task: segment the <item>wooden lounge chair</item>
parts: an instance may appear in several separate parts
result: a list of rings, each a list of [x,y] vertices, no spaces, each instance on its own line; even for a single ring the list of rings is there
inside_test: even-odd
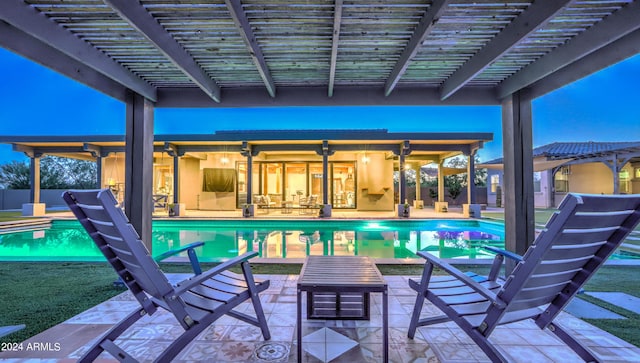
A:
[[[594,354],[553,321],[559,313],[635,227],[640,219],[640,195],[585,195],[569,194],[531,246],[522,257],[512,253],[492,248],[498,254],[487,277],[462,273],[454,267],[426,252],[418,252],[426,261],[420,281],[410,280],[409,286],[418,292],[408,333],[409,339],[414,337],[417,327],[449,321],[455,322],[486,354],[494,362],[507,362],[505,358],[488,339],[494,330],[499,325],[531,318],[540,329],[548,328],[580,356],[585,361],[598,361]],[[425,298],[447,315],[420,319],[421,311]],[[497,277],[505,256],[518,262],[509,276],[504,279]],[[450,274],[445,278],[431,276],[435,265]]]
[[[169,362],[190,342],[207,327],[225,314],[259,327],[265,340],[271,339],[258,293],[268,288],[270,282],[254,280],[248,260],[258,254],[254,252],[246,253],[173,286],[169,282],[147,251],[136,232],[120,208],[116,207],[117,201],[108,189],[83,191],[68,191],[63,194],[64,200],[133,294],[141,306],[130,314],[104,334],[85,354],[80,360],[82,362],[93,361],[105,350],[120,361],[136,361],[131,355],[120,348],[114,342],[124,331],[146,314],[153,315],[159,307],[173,314],[185,331],[155,359],[159,362]],[[256,318],[233,310],[237,306],[248,299],[252,301]],[[229,271],[229,267],[240,265],[243,272],[242,276]]]

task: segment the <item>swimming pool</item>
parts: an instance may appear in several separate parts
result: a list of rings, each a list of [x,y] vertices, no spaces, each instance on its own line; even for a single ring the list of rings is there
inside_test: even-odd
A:
[[[157,220],[153,221],[153,256],[196,241],[205,241],[204,246],[197,249],[198,258],[205,262],[215,262],[227,259],[250,250],[257,251],[262,258],[303,258],[308,255],[364,255],[377,258],[413,259],[417,250],[425,250],[443,258],[470,259],[494,258],[491,254],[482,249],[483,244],[504,248],[504,226],[500,223],[474,220],[296,220]],[[50,228],[0,234],[0,261],[104,261],[103,257],[76,220],[54,220]]]

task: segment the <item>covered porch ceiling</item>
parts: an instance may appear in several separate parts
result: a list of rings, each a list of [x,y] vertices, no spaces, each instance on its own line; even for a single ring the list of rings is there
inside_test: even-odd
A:
[[[385,129],[373,129],[369,130],[270,130],[226,131],[205,135],[200,134],[188,135],[154,135],[153,151],[159,158],[163,153],[188,157],[205,153],[241,153],[250,151],[253,156],[259,155],[312,154],[320,157],[325,150],[330,154],[337,152],[359,153],[374,152],[386,152],[389,158],[396,158],[403,150],[407,156],[407,160],[417,163],[438,162],[452,156],[463,154],[470,155],[482,147],[485,142],[491,141],[494,136],[490,133],[403,133],[389,132]],[[99,157],[106,157],[113,153],[122,153],[126,151],[125,138],[119,135],[96,135],[91,136],[7,136],[0,138],[1,142],[11,144],[14,150],[33,156],[53,155],[86,160],[95,160]]]
[[[346,105],[499,105],[502,98],[526,88],[533,98],[537,97],[640,52],[640,3],[630,0],[533,1],[439,0],[372,0],[368,1],[314,0],[296,1],[228,0],[3,0],[0,9],[0,45],[124,102],[128,89],[154,102],[154,107],[217,107]]]

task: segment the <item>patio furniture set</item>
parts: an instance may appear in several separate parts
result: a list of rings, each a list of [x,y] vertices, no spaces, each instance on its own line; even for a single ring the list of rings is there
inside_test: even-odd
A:
[[[313,214],[317,212],[320,207],[318,203],[318,195],[311,195],[307,197],[298,196],[298,200],[295,204],[295,195],[293,200],[281,200],[281,196],[277,195],[272,196],[255,194],[253,200],[258,209],[267,214],[272,210],[278,210],[283,214],[291,214],[295,208],[300,214]]]
[[[417,294],[408,332],[412,339],[418,327],[450,321],[456,323],[484,352],[494,363],[508,361],[488,339],[497,326],[531,318],[540,329],[549,329],[585,361],[600,361],[595,354],[555,323],[554,319],[640,221],[640,196],[570,195],[523,256],[492,248],[496,256],[489,274],[484,276],[461,272],[444,261],[424,252],[417,253],[426,260],[421,277],[408,283]],[[115,341],[124,331],[145,315],[153,315],[159,308],[171,312],[185,331],[155,359],[159,362],[170,361],[207,327],[225,314],[259,328],[265,341],[271,336],[260,300],[260,293],[269,287],[270,281],[254,279],[249,262],[257,253],[249,252],[221,264],[205,272],[195,271],[192,277],[173,286],[159,269],[109,190],[98,190],[65,192],[63,198],[139,303],[139,307],[96,341],[79,361],[84,362],[94,361],[104,350],[120,361],[136,361],[132,355],[116,345]],[[297,284],[297,361],[302,361],[302,292],[307,294],[307,319],[369,319],[369,293],[382,293],[382,327],[383,361],[388,363],[388,286],[371,258],[359,256],[310,256],[305,259]],[[425,300],[429,300],[443,312],[443,316],[420,319]],[[505,258],[513,260],[516,267],[505,277],[499,277]],[[251,301],[253,316],[234,310],[244,301]],[[448,276],[432,275],[434,266],[444,270]],[[241,274],[231,272],[230,268],[240,266]]]

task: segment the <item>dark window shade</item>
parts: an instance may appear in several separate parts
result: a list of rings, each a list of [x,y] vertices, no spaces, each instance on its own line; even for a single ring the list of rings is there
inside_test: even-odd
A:
[[[211,168],[204,168],[203,171],[203,187],[202,191],[207,192],[234,192],[235,188],[235,169]]]

